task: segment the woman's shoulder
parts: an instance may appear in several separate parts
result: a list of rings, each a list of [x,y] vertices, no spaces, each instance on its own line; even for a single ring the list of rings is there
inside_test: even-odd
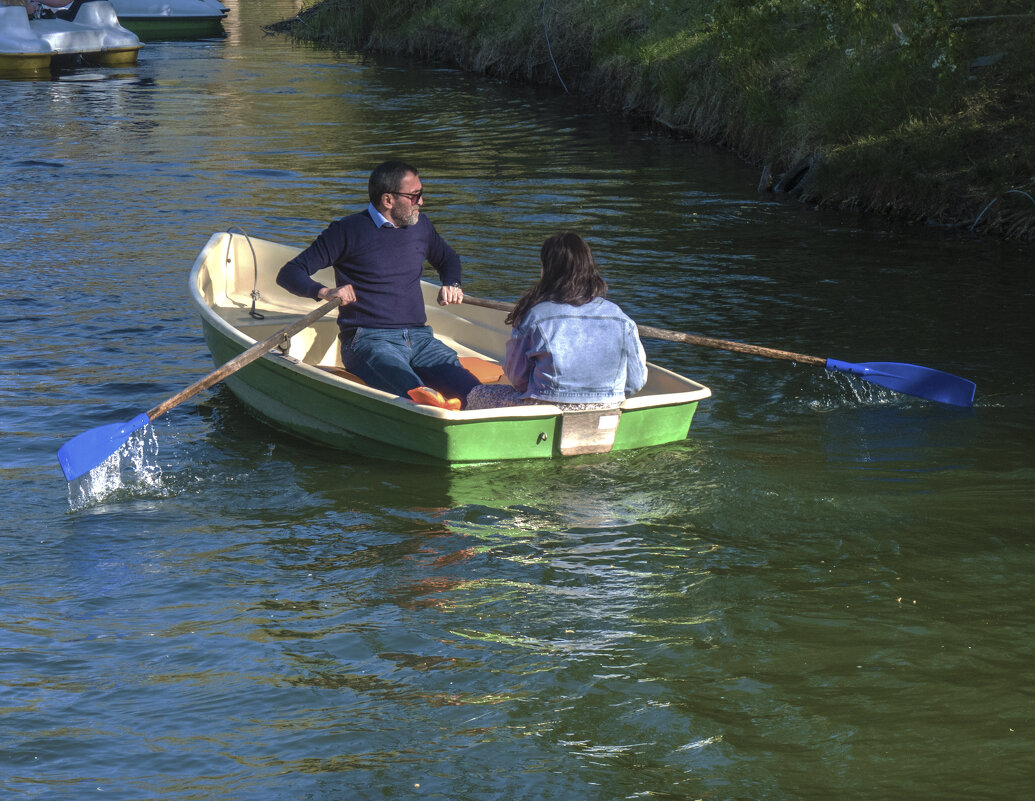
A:
[[[562,315],[567,316],[597,316],[601,315],[627,317],[618,305],[602,297],[596,297],[584,304],[578,305],[548,300],[541,301],[529,309],[526,318],[538,318]]]
[[[552,300],[542,300],[529,307],[522,318],[522,325],[527,325],[559,317],[567,317],[578,314],[578,307],[573,305]]]
[[[600,315],[628,319],[630,319],[621,308],[619,305],[603,297],[596,297],[583,306],[584,313],[600,316]]]
[[[607,309],[617,316],[624,318],[633,322],[631,317],[617,304],[607,299],[601,298],[603,302],[603,308]]]

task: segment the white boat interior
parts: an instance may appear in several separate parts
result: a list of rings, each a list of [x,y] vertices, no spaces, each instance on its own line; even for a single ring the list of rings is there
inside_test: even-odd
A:
[[[260,341],[314,308],[314,301],[292,295],[277,285],[275,279],[278,268],[299,253],[298,248],[232,233],[214,233],[196,262],[191,279],[191,291],[199,308],[208,310],[213,322],[229,334],[235,330],[255,341]],[[461,358],[501,364],[505,355],[506,344],[511,332],[502,312],[468,304],[439,306],[436,301],[439,288],[435,283],[422,282],[428,324],[432,326],[437,338],[455,350]],[[336,314],[331,314],[292,337],[284,354],[301,363],[336,372],[343,372]],[[659,404],[685,403],[709,397],[711,392],[701,384],[654,364],[648,362],[648,381],[642,389],[624,402],[623,409],[644,408]],[[332,287],[336,280],[329,266],[312,277]],[[251,314],[253,309],[262,315],[261,319]]]

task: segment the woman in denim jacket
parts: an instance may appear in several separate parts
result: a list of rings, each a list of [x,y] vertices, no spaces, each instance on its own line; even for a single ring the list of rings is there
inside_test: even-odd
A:
[[[475,387],[467,398],[467,409],[491,408],[526,403],[546,403],[569,409],[616,407],[645,384],[647,372],[645,354],[634,323],[617,305],[605,299],[607,284],[600,275],[588,244],[577,234],[564,231],[545,240],[540,253],[542,272],[538,283],[522,296],[506,320],[514,329],[507,344],[504,371],[510,385],[486,385]]]

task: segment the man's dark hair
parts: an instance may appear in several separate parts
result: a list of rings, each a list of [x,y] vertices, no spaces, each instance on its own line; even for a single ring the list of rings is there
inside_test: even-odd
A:
[[[370,201],[375,207],[379,205],[382,195],[386,193],[393,193],[398,191],[406,175],[410,173],[419,176],[418,170],[404,162],[395,160],[385,162],[375,167],[370,176],[368,184],[368,192]]]

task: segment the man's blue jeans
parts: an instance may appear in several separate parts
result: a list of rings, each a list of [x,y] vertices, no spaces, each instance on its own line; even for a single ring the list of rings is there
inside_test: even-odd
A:
[[[393,329],[356,328],[340,334],[343,366],[372,387],[405,397],[409,390],[423,385],[437,390],[447,397],[459,397],[462,401],[474,386],[480,383],[476,377],[460,365],[457,355],[452,349],[435,339],[430,325],[412,328]]]

